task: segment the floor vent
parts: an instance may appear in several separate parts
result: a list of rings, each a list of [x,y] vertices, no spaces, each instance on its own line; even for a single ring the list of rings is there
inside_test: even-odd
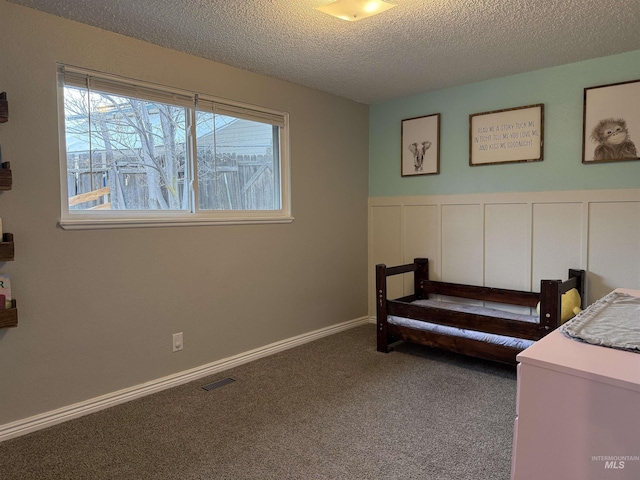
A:
[[[206,385],[202,387],[204,390],[209,391],[220,388],[236,381],[232,378],[224,378],[226,379],[219,380],[210,384]]]

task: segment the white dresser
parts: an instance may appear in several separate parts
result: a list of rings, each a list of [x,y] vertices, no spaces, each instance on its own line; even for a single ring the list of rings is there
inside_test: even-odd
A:
[[[511,479],[516,480],[640,480],[640,354],[583,343],[566,337],[557,329],[519,354],[516,417],[514,431]],[[620,289],[618,291],[640,296],[640,291]]]

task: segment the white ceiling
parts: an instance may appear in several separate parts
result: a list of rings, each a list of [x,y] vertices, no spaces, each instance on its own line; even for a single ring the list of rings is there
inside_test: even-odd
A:
[[[333,0],[8,0],[15,3],[212,60],[311,87],[368,104],[428,91],[634,50],[640,49],[640,0],[393,0],[398,6],[382,14],[355,22],[345,22],[317,11],[313,8]]]

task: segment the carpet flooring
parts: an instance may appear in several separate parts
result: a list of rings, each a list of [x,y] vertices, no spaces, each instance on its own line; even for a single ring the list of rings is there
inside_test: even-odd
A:
[[[516,389],[515,368],[404,343],[387,355],[375,351],[375,325],[364,325],[233,369],[30,434],[0,443],[0,477],[5,480],[89,479],[163,480],[248,479],[370,479],[505,480],[509,478]],[[208,392],[201,387],[227,377],[236,381]]]

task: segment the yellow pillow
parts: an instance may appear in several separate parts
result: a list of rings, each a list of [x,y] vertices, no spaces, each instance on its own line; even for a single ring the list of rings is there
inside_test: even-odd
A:
[[[564,323],[582,311],[580,307],[581,303],[581,299],[578,290],[574,288],[561,295],[561,324]],[[536,309],[539,316],[540,312],[540,303],[538,303]]]

